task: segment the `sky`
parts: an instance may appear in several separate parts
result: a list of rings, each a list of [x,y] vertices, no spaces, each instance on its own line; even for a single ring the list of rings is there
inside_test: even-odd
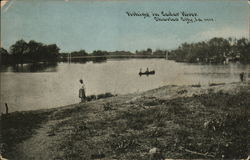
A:
[[[77,0],[9,0],[1,9],[1,44],[3,48],[7,49],[18,40],[22,39],[26,41],[35,40],[47,44],[57,44],[62,52],[69,52],[83,49],[89,52],[96,50],[103,50],[110,51],[121,50],[132,51],[150,48],[154,49],[174,49],[182,43],[186,42],[190,43],[209,39],[215,37],[220,37],[229,38],[227,37],[239,38],[244,37],[249,38],[249,6],[246,0],[172,0]],[[166,13],[170,12],[175,13],[185,12],[198,14],[197,18],[203,19],[212,17],[213,21],[188,23],[181,21],[176,22],[156,21],[152,16],[152,12],[160,13],[162,11]],[[151,17],[147,18],[139,16],[128,16],[126,12],[149,13]]]

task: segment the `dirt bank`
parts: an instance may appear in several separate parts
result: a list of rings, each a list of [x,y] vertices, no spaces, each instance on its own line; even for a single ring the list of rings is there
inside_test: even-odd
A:
[[[39,159],[118,159],[149,159],[148,151],[152,148],[156,147],[161,149],[165,158],[246,158],[250,151],[249,141],[250,139],[249,129],[250,101],[250,85],[247,83],[232,83],[210,86],[166,86],[145,92],[118,96],[49,110],[44,110],[28,112],[18,112],[7,115],[1,117],[2,131],[2,143],[1,148],[3,156],[12,159],[24,160]]]

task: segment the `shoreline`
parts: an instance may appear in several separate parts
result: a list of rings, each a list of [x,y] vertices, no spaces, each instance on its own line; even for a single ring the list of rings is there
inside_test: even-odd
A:
[[[220,86],[232,84],[238,84],[243,82],[230,82],[220,83],[214,82],[216,83],[202,84],[182,84],[184,85],[171,84],[160,86],[156,88],[147,90],[145,91],[136,91],[131,93],[115,94],[109,93],[111,92],[101,93],[96,95],[92,94],[87,96],[86,99],[87,99],[86,103],[97,100],[109,98],[111,97],[122,96],[138,94],[143,94],[146,92],[148,92],[156,90],[167,87],[181,87],[200,88],[204,88],[216,86]],[[80,104],[80,100],[79,99],[79,103],[75,103],[63,105],[53,106],[55,107],[41,108],[36,109],[20,110],[10,111],[11,107],[9,109],[9,114],[17,113],[34,112],[44,112],[51,111],[51,112],[58,109],[61,109],[73,106]],[[2,112],[0,113],[0,117],[4,115],[6,115],[5,109],[2,109]],[[250,80],[249,78],[249,82],[250,84]],[[246,81],[245,83],[247,83]]]
[[[76,159],[88,159],[100,156],[106,159],[147,159],[149,150],[154,147],[160,148],[163,152],[165,158],[224,158],[246,158],[250,149],[247,143],[249,139],[247,128],[249,124],[249,108],[246,107],[250,102],[247,98],[250,94],[249,82],[242,83],[238,82],[217,85],[213,86],[179,86],[169,85],[143,92],[116,96],[108,98],[77,104],[48,109],[16,112],[1,116],[1,120],[3,131],[2,137],[3,141],[1,149],[2,156],[11,159],[34,159],[39,157],[59,159],[65,157]],[[237,130],[243,131],[239,134]],[[237,125],[232,127],[235,122]]]

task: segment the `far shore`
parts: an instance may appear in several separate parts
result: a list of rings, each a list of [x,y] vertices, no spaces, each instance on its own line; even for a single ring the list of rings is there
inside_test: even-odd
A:
[[[121,95],[56,108],[31,111],[14,112],[1,116],[2,135],[0,147],[1,155],[6,158],[15,160],[48,159],[140,159],[149,159],[149,150],[155,147],[160,148],[162,156],[166,158],[183,158],[216,159],[220,158],[237,159],[245,158],[249,155],[250,148],[248,143],[250,139],[249,129],[248,131],[250,112],[250,82],[236,82],[227,84],[224,83],[207,86],[193,85],[179,86],[173,85],[165,86],[144,92]]]

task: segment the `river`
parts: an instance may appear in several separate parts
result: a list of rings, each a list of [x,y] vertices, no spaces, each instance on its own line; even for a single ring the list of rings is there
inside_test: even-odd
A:
[[[85,83],[87,95],[109,92],[113,94],[123,94],[144,91],[166,85],[173,85],[196,84],[207,85],[210,83],[226,83],[239,81],[239,73],[244,72],[249,73],[250,69],[250,65],[247,65],[232,63],[225,65],[197,64],[179,63],[163,59],[124,59],[122,60],[111,60],[101,63],[85,62],[87,63],[60,63],[48,66],[38,65],[39,66],[26,65],[14,68],[10,67],[2,67],[1,72],[1,110],[4,110],[4,103],[8,103],[10,112],[17,111],[50,108],[77,103],[79,104],[78,91],[81,86],[78,80],[82,79]],[[151,70],[155,70],[155,75],[143,76],[137,75],[141,67],[143,72],[148,68]]]

